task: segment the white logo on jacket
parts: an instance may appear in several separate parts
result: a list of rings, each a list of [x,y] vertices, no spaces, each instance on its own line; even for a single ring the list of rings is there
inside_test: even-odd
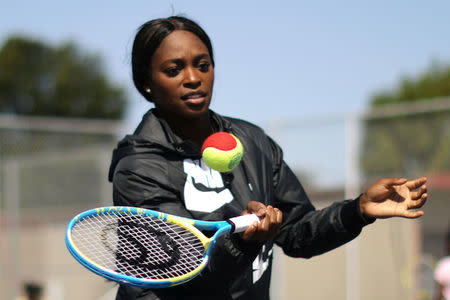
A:
[[[264,273],[267,269],[269,265],[269,260],[273,253],[273,247],[271,248],[267,251],[266,249],[266,245],[263,245],[261,250],[259,254],[253,262],[252,264],[253,270],[253,283],[255,283],[262,277]]]
[[[185,159],[183,163],[184,171],[187,175],[186,182],[184,188],[184,199],[186,207],[189,210],[204,212],[211,212],[232,201],[233,197],[229,189],[224,186],[221,174],[217,171],[212,169],[207,166],[203,159],[199,160]]]

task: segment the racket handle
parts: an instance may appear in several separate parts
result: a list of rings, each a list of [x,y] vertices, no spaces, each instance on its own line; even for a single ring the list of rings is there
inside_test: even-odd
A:
[[[227,221],[232,224],[233,228],[232,232],[239,233],[244,231],[251,225],[255,222],[255,221],[259,223],[259,218],[255,215],[257,214],[249,214],[241,216],[232,218],[231,218]]]

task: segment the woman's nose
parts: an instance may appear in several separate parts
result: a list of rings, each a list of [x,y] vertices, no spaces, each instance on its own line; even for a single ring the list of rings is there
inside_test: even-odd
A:
[[[191,68],[187,67],[186,69],[185,67],[185,78],[183,84],[186,87],[190,88],[194,88],[194,89],[200,86],[201,84],[201,79],[199,75],[197,70],[195,68]]]

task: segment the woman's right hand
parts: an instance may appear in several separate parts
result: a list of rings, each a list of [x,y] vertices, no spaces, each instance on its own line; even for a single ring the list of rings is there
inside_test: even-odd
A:
[[[252,214],[256,214],[260,218],[260,222],[255,222],[242,233],[241,238],[247,241],[265,241],[273,239],[279,232],[282,220],[282,212],[277,208],[275,208],[269,205],[267,207],[262,203],[254,201],[250,201],[245,209],[241,215]]]

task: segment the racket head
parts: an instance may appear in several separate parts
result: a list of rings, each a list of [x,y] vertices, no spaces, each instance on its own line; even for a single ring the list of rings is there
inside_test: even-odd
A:
[[[209,255],[217,237],[232,228],[227,222],[207,222],[178,217],[172,215],[141,208],[112,206],[93,209],[79,214],[70,221],[67,227],[65,240],[67,248],[74,258],[91,271],[108,279],[124,284],[147,288],[162,288],[177,285],[188,281],[198,275],[208,263]],[[212,238],[208,238],[196,227],[208,229],[214,228],[218,230]]]

